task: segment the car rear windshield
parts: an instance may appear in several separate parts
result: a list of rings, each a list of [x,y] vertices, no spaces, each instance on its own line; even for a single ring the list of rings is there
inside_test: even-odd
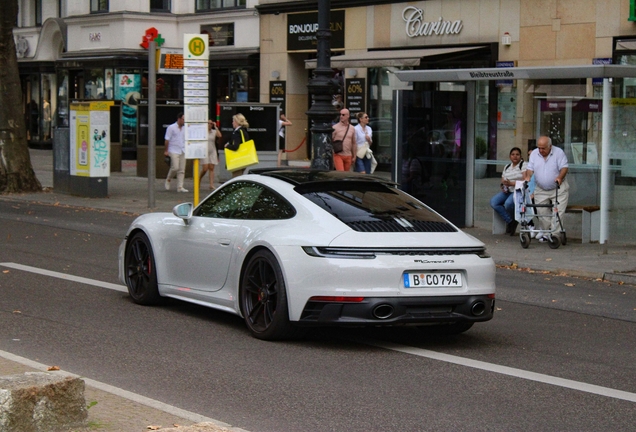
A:
[[[365,232],[454,232],[458,230],[445,219],[434,212],[427,206],[396,188],[379,182],[361,181],[333,181],[301,184],[295,188],[297,192],[337,218],[356,231]]]

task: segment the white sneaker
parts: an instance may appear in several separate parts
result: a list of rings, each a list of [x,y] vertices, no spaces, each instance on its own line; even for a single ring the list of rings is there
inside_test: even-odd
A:
[[[170,190],[170,180],[166,179],[164,185],[166,190]]]
[[[181,187],[177,189],[177,192],[181,192],[186,193],[188,192],[188,190],[182,187]]]

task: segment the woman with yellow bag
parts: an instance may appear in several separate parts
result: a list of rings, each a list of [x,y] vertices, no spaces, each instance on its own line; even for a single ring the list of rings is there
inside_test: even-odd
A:
[[[237,151],[242,144],[249,140],[249,135],[247,131],[249,125],[243,114],[238,113],[232,117],[232,123],[233,131],[228,143],[224,147],[228,150]],[[243,167],[232,171],[232,177],[236,177],[241,175],[245,172],[245,167]],[[227,157],[227,151],[226,153],[226,159]]]

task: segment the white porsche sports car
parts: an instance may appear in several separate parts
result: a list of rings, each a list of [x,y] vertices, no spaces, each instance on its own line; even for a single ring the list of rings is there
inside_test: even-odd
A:
[[[451,334],[467,331],[475,322],[491,320],[495,302],[495,267],[482,242],[463,232],[421,202],[398,189],[394,183],[373,176],[342,172],[301,169],[262,169],[226,182],[195,207],[190,202],[175,206],[172,213],[151,213],[140,216],[131,225],[119,251],[119,276],[136,303],[146,305],[158,303],[161,297],[170,297],[222,310],[242,316],[252,334],[257,338],[273,340],[291,337],[301,326],[345,326],[424,325],[442,333]]]

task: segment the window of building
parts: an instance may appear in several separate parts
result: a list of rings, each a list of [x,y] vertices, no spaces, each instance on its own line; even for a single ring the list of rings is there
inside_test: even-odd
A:
[[[171,12],[171,0],[150,0],[150,8],[151,12]]]
[[[90,69],[85,72],[85,79],[84,83],[85,87],[84,94],[84,98],[90,100],[97,100],[104,99],[104,90],[105,86],[104,77],[104,69]]]
[[[90,8],[91,13],[101,13],[108,12],[109,10],[109,0],[91,0],[91,10]]]
[[[237,8],[246,6],[246,0],[196,0],[196,12],[204,12],[211,11],[216,9],[229,8]]]
[[[41,26],[42,24],[42,0],[35,0],[35,22],[36,26]]]

